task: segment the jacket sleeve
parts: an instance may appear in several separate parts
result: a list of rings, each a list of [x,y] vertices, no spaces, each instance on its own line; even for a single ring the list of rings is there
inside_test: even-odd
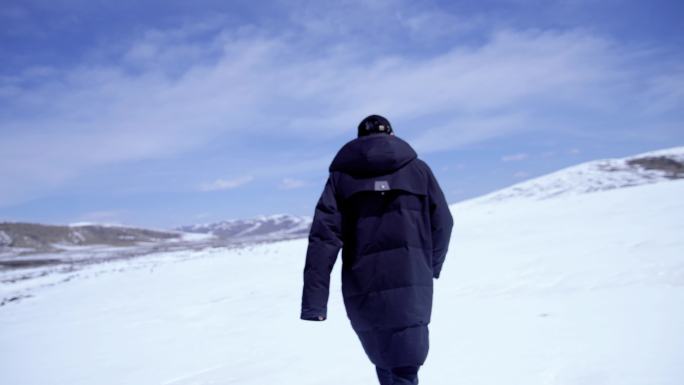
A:
[[[317,203],[309,236],[303,277],[304,281],[300,318],[304,320],[324,320],[327,316],[327,305],[329,294],[330,275],[336,260],[339,251],[343,245],[341,233],[341,215],[338,208],[333,182],[332,173],[328,178],[323,191]]]
[[[435,177],[430,168],[426,165],[428,180],[428,196],[432,237],[433,251],[432,265],[434,278],[439,278],[440,273],[447,253],[453,226],[453,219],[444,195]]]

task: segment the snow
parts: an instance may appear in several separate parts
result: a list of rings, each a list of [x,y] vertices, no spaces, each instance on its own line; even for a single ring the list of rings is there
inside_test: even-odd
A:
[[[0,246],[7,246],[11,244],[12,243],[12,239],[6,232],[2,231],[0,231]]]
[[[212,234],[198,233],[180,232],[181,236],[179,240],[191,242],[198,241],[204,241],[211,240],[217,238]]]
[[[198,224],[178,227],[177,230],[189,232],[204,233],[209,233],[214,234],[220,237],[225,237],[235,240],[250,240],[254,239],[271,240],[280,240],[297,236],[301,236],[308,231],[312,218],[307,216],[299,216],[287,214],[274,214],[272,215],[259,215],[255,217],[246,219],[232,219],[212,223]]]
[[[684,199],[684,181],[671,181],[579,195],[570,194],[542,200],[469,201],[451,206],[455,221],[454,236],[440,280],[436,280],[430,354],[420,373],[421,383],[436,385],[466,384],[473,385],[679,385],[684,377],[684,307]],[[230,249],[222,248],[161,253],[148,257],[93,266],[62,277],[69,281],[32,291],[32,296],[0,306],[0,345],[5,353],[0,363],[3,384],[164,384],[169,385],[250,384],[376,384],[373,370],[347,320],[340,296],[340,260],[333,271],[328,320],[320,323],[298,320],[306,238]],[[14,290],[8,282],[1,290]]]
[[[68,224],[69,227],[86,227],[90,226],[107,227],[128,227],[121,224],[117,223],[95,222],[83,221],[79,222],[76,222]]]
[[[684,163],[684,146],[649,152],[629,157],[617,159],[606,159],[593,161],[566,168],[553,173],[519,183],[476,199],[484,203],[515,199],[529,199],[538,200],[567,195],[579,195],[594,192],[668,181],[672,176],[661,170],[646,169],[629,163],[632,161],[652,157],[664,157],[680,163]]]
[[[671,148],[657,150],[639,154],[632,157],[631,158],[657,157],[667,157],[679,161],[684,161],[684,146],[675,147]]]
[[[78,244],[85,242],[86,239],[85,238],[81,233],[77,231],[72,231],[74,232],[69,233],[69,237],[72,242]]]

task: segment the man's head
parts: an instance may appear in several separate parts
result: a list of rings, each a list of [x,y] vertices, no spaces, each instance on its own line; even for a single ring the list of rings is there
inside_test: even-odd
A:
[[[362,120],[358,127],[358,137],[367,136],[367,135],[384,133],[385,134],[393,135],[393,130],[391,126],[389,121],[385,118],[379,115],[370,115]]]

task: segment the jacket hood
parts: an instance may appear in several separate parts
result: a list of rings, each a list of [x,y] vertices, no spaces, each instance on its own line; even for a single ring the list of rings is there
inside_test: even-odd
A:
[[[395,135],[379,134],[372,135],[359,137],[348,142],[340,149],[334,158],[329,168],[329,171],[339,171],[358,176],[373,176],[387,174],[393,172],[402,167],[417,157],[417,154],[409,144]]]

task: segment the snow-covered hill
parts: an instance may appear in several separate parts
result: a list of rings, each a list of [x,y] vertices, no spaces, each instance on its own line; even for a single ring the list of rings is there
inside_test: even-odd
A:
[[[440,279],[436,281],[429,357],[420,374],[422,385],[680,385],[684,376],[684,306],[684,181],[662,178],[661,182],[594,191],[590,194],[558,194],[541,199],[475,200],[451,205],[455,223],[451,245]],[[350,327],[340,293],[340,260],[333,271],[328,320],[316,323],[298,320],[307,240],[303,238],[240,247],[157,253],[145,258],[115,261],[60,275],[64,283],[30,292],[29,297],[0,306],[0,379],[3,384],[43,385],[48,384],[90,385],[129,384],[196,385],[223,384],[258,385],[268,384],[339,385],[376,383],[374,371]],[[2,282],[0,295],[21,295],[23,282]]]
[[[650,152],[619,159],[609,159],[593,161],[574,166],[537,178],[519,183],[510,187],[492,193],[477,199],[482,202],[498,201],[512,199],[546,199],[552,197],[564,195],[574,195],[661,182],[674,179],[684,178],[684,147],[677,147],[668,149]]]
[[[177,230],[194,233],[212,234],[219,238],[236,241],[239,240],[245,241],[254,240],[279,240],[306,237],[308,234],[312,219],[306,216],[298,216],[287,214],[276,214],[274,215],[263,215],[252,218],[244,219],[236,219],[204,224],[198,224],[178,227]]]
[[[175,231],[159,230],[113,225],[106,225],[90,223],[83,223],[68,225],[51,225],[34,223],[12,222],[0,222],[0,258],[41,253],[57,253],[75,250],[92,250],[97,247],[114,248],[124,248],[144,244],[159,243],[188,240],[191,235]]]

